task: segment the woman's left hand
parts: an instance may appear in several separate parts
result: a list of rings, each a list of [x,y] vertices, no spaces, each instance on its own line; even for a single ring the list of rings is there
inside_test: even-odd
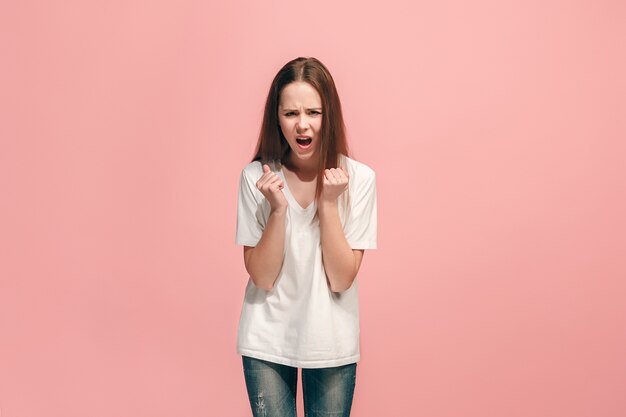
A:
[[[349,176],[346,170],[342,167],[338,168],[333,168],[324,170],[323,187],[320,197],[321,203],[335,203],[340,195],[348,188]]]

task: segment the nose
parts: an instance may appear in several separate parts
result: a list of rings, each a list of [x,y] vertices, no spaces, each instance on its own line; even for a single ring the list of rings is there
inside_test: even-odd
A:
[[[305,115],[303,114],[301,114],[299,118],[297,123],[297,127],[301,130],[306,130],[306,129],[308,126],[308,122]]]

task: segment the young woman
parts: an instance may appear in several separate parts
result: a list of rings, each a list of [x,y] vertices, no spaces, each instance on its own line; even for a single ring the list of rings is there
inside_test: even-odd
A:
[[[236,243],[244,246],[244,263],[249,276],[238,330],[237,351],[242,355],[244,375],[253,416],[271,417],[296,416],[297,371],[301,368],[305,413],[307,417],[328,416],[349,416],[355,385],[357,363],[360,359],[358,298],[356,278],[365,250],[376,248],[377,219],[375,173],[371,168],[349,157],[340,102],[333,79],[325,66],[317,59],[300,57],[285,64],[275,77],[270,87],[255,156],[241,173],[238,203]]]

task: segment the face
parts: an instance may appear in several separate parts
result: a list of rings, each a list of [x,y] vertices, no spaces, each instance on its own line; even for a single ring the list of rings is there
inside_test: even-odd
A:
[[[281,92],[278,110],[278,117],[281,130],[292,151],[292,162],[311,162],[317,158],[320,141],[320,133],[322,121],[322,105],[320,96],[313,86],[305,82],[297,81],[285,86]]]

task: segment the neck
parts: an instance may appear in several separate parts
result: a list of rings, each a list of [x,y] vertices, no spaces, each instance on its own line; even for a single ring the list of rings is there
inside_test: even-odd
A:
[[[297,173],[304,175],[316,175],[318,168],[319,158],[314,158],[303,161],[293,157],[293,154],[290,154],[285,164],[287,168]]]

